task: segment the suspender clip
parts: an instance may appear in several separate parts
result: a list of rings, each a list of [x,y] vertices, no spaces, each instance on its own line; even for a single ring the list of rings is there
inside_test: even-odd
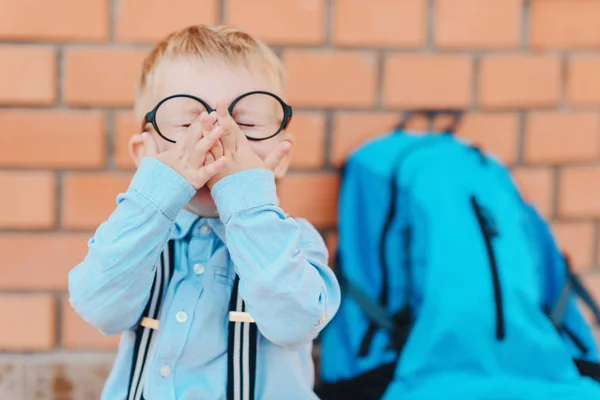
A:
[[[252,316],[248,313],[246,312],[230,311],[229,314],[229,321],[234,322],[239,322],[254,323],[255,321]]]
[[[159,326],[160,325],[159,320],[153,319],[148,317],[144,317],[141,322],[140,325],[151,329],[158,330]]]

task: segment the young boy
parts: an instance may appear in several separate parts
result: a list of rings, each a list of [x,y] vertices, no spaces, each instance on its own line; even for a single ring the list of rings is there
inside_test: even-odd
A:
[[[318,232],[305,220],[290,218],[278,205],[275,181],[283,178],[288,167],[293,138],[285,129],[291,117],[291,109],[282,99],[285,87],[283,67],[275,54],[262,43],[234,27],[193,26],[167,36],[144,60],[134,108],[143,131],[130,139],[130,153],[138,168],[127,192],[118,196],[115,212],[96,231],[84,261],[69,273],[70,302],[81,317],[106,334],[123,333],[115,363],[104,389],[102,399],[216,400],[269,399],[316,399],[313,389],[312,341],[335,314],[340,304],[340,288],[327,263],[327,250]]]

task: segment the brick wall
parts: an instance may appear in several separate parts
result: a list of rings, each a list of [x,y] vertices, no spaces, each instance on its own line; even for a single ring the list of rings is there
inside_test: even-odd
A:
[[[240,25],[272,45],[282,57],[290,74],[289,101],[298,111],[292,125],[298,140],[292,172],[281,188],[283,201],[290,213],[309,217],[334,245],[336,170],[349,150],[371,136],[386,132],[397,119],[399,109],[425,106],[464,107],[470,110],[460,133],[495,152],[515,170],[516,177],[552,223],[562,244],[572,253],[575,265],[599,291],[600,144],[600,0],[124,0],[5,0],[0,2],[0,287],[0,398],[54,399],[97,398],[118,339],[99,335],[76,316],[66,301],[67,272],[85,255],[87,238],[113,208],[116,194],[126,188],[132,172],[126,148],[128,136],[136,131],[130,111],[133,95],[133,81],[141,60],[151,43],[171,30],[188,24],[228,22]]]

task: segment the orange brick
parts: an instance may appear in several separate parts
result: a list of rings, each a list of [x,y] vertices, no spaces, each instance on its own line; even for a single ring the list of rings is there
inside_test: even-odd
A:
[[[74,311],[67,298],[62,298],[62,347],[68,349],[90,349],[113,350],[118,347],[119,339],[119,335],[108,336],[101,333],[95,328],[86,322]]]
[[[79,174],[71,174],[65,177],[63,184],[62,219],[62,226],[66,228],[79,229],[95,229],[97,226],[108,218],[116,206],[116,196],[126,191],[132,176],[120,174],[103,174],[81,173]]]
[[[554,201],[553,197],[555,184],[553,171],[549,168],[518,168],[513,172],[513,176],[522,193],[523,197],[536,206],[539,212],[545,217],[550,217],[553,211],[554,205]]]
[[[595,299],[596,303],[600,303],[600,275],[597,271],[593,271],[582,275],[583,284],[587,288],[594,299]],[[591,313],[587,306],[583,306],[582,310],[587,318],[586,317],[587,321],[593,324],[596,324],[595,319],[591,319]]]
[[[400,116],[397,113],[341,112],[335,114],[333,125],[333,132],[331,150],[331,162],[336,166],[341,166],[349,154],[371,138],[390,132],[400,120]]]
[[[594,0],[532,0],[531,7],[531,43],[533,47],[556,48],[570,48],[597,47],[600,43],[600,31],[598,27],[600,23],[600,1]]]
[[[367,107],[375,104],[376,94],[376,58],[374,54],[365,52],[342,52],[291,50],[286,52],[283,58],[289,78],[288,93],[290,103],[298,107],[308,106],[315,107]]]
[[[552,228],[560,248],[568,253],[571,259],[572,265],[577,272],[581,272],[592,267],[593,263],[594,237],[594,225],[590,222],[556,222],[552,224]]]
[[[600,55],[583,55],[579,56],[573,56],[569,61],[566,81],[567,85],[567,90],[566,95],[568,103],[572,106],[591,106],[600,104]]]
[[[600,167],[594,166],[582,166],[580,167],[567,167],[563,168],[560,174],[560,189],[558,203],[559,216],[567,217],[596,217],[600,216],[600,185],[597,184],[600,182]]]
[[[0,110],[0,160],[0,166],[37,167],[60,168],[71,167],[75,168],[80,167],[95,168],[103,166],[105,162],[105,131],[103,113],[83,111],[51,111],[29,110]]]
[[[0,38],[20,40],[66,40],[70,41],[85,40],[94,41],[107,39],[109,30],[109,0],[47,0],[33,3],[21,0],[3,0],[0,15]]]
[[[547,164],[557,164],[569,162],[590,161],[598,158],[600,146],[600,119],[598,114],[594,112],[537,112],[529,115],[527,125],[525,145],[525,158],[528,163]]]
[[[225,14],[227,22],[234,25],[243,27],[247,31],[270,44],[323,44],[325,33],[324,28],[325,0],[280,0],[276,1],[268,0],[228,0]]]
[[[54,174],[47,172],[32,172],[2,171],[0,175],[0,186],[4,194],[0,197],[0,228],[13,229],[43,229],[50,228],[55,224],[56,192],[56,183]]]
[[[0,299],[0,314],[3,318],[2,331],[0,338],[0,350],[21,351],[31,351],[50,350],[55,346],[55,301],[52,295],[42,294],[26,294],[20,295],[14,294],[1,294]]]
[[[416,108],[427,107],[467,107],[471,100],[471,83],[473,75],[473,70],[471,58],[465,55],[414,55],[394,54],[387,57],[384,68],[383,102],[386,107]]]
[[[114,143],[115,147],[114,149],[115,163],[118,168],[126,169],[130,169],[134,168],[134,164],[129,154],[128,145],[130,137],[141,130],[139,125],[138,125],[132,112],[118,112],[115,117],[115,138]]]
[[[441,48],[471,48],[475,49],[496,48],[512,48],[520,46],[522,25],[522,0],[438,0],[435,15],[435,44]]]
[[[32,234],[14,235],[4,234],[0,235],[0,289],[19,290],[67,290],[67,275],[69,270],[82,261],[87,251],[87,244],[90,234],[64,234]]]
[[[337,45],[342,46],[416,47],[422,46],[425,42],[426,32],[427,4],[426,0],[342,0],[334,3],[332,27],[333,42]]]
[[[116,12],[115,30],[117,39],[125,41],[150,42],[158,41],[173,31],[177,30],[189,25],[204,24],[214,24],[218,22],[219,2],[215,0],[119,0]]]
[[[294,114],[292,121],[288,129],[294,136],[295,143],[293,148],[291,168],[318,168],[323,166],[325,159],[325,117],[322,113],[312,112],[299,112]]]
[[[488,108],[547,107],[557,105],[559,98],[561,74],[560,59],[555,55],[491,55],[483,58],[480,66],[479,99],[482,106]]]
[[[0,104],[17,104],[48,105],[55,102],[57,94],[57,76],[56,55],[53,49],[49,47],[33,46],[0,46]]]
[[[519,135],[519,119],[516,114],[508,113],[471,113],[464,116],[457,133],[460,136],[465,138],[485,150],[491,153],[494,157],[498,157],[501,162],[510,165],[515,163],[517,159],[517,155]]]
[[[141,50],[71,48],[64,53],[65,62],[64,98],[66,103],[73,105],[102,106],[128,106],[133,104],[135,87],[135,80],[141,68],[141,64],[146,52]]]
[[[279,191],[282,207],[293,216],[306,218],[318,228],[333,226],[336,220],[337,197],[339,182],[337,175],[324,173],[314,174],[296,173],[298,174],[289,174],[281,183],[279,187]]]

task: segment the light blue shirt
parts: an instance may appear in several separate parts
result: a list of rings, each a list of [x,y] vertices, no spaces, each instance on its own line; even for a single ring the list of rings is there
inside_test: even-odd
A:
[[[134,331],[148,300],[159,256],[170,238],[175,239],[175,268],[160,314],[160,326],[150,354],[144,381],[144,397],[150,400],[214,400],[226,398],[227,370],[227,329],[229,301],[236,272],[240,277],[239,291],[257,325],[259,332],[256,374],[256,400],[300,400],[315,399],[313,362],[311,357],[312,341],[336,313],[340,302],[340,290],[334,274],[327,265],[328,254],[322,236],[305,220],[288,217],[278,205],[274,175],[268,170],[252,170],[236,173],[217,182],[211,192],[217,206],[220,218],[201,218],[183,209],[195,192],[192,186],[170,168],[155,159],[144,158],[126,193],[118,195],[116,211],[97,230],[90,241],[88,255],[69,274],[70,302],[82,318],[106,334],[122,334],[116,359],[101,399],[124,399],[127,395],[135,336]]]

